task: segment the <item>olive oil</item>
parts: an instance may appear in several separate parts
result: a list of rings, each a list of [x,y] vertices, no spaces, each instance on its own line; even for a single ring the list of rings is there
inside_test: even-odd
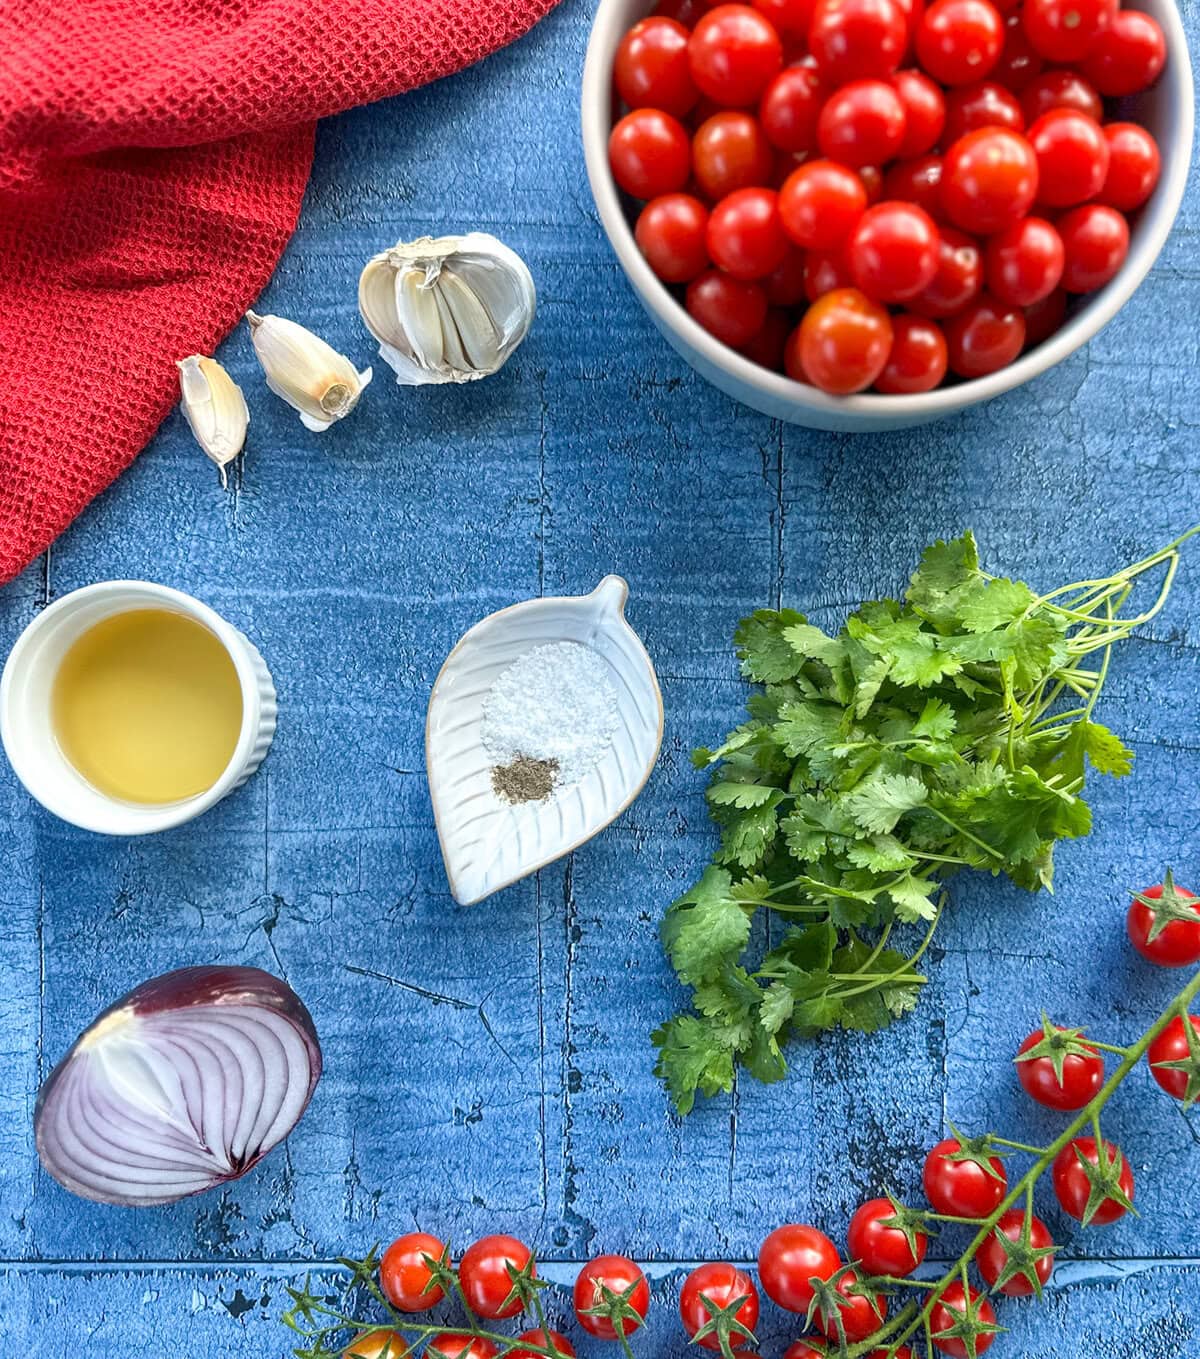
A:
[[[243,717],[241,687],[233,661],[219,639],[199,622],[171,610],[147,608],[124,612],[102,620],[78,638],[67,651],[56,674],[51,695],[52,724],[62,752],[81,775],[102,794],[127,802],[152,806],[176,802],[206,791],[218,780],[234,753]]]

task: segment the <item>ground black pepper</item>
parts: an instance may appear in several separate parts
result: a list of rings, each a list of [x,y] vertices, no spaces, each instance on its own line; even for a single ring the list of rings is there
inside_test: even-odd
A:
[[[559,771],[559,762],[553,759],[534,759],[520,754],[506,765],[492,767],[492,785],[497,796],[508,802],[516,804],[547,799],[553,791]]]

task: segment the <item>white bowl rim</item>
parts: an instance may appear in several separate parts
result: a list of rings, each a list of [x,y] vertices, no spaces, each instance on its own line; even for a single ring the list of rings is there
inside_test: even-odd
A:
[[[1169,153],[1163,155],[1163,175],[1150,202],[1155,205],[1154,221],[1132,241],[1129,255],[1116,276],[1052,336],[997,372],[922,394],[898,395],[868,394],[836,397],[767,369],[720,342],[696,322],[652,270],[638,248],[608,164],[607,145],[611,122],[611,55],[618,31],[628,22],[628,0],[599,0],[587,46],[581,90],[582,139],[589,182],[602,224],[619,261],[639,296],[658,321],[712,366],[775,402],[834,416],[874,419],[935,419],[1003,394],[1050,369],[1096,336],[1137,290],[1157,259],[1171,231],[1181,205],[1189,173],[1194,129],[1194,85],[1187,39],[1175,0],[1163,0],[1154,9],[1165,35],[1169,63],[1175,66],[1176,99],[1169,113],[1176,130]]]

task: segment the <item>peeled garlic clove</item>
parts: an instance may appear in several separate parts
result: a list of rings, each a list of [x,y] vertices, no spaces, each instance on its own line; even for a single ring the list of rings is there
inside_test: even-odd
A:
[[[480,232],[400,243],[369,260],[360,277],[359,306],[366,326],[380,343],[380,354],[404,385],[471,381],[492,374],[500,369],[527,334],[536,310],[536,290],[528,268],[517,254],[490,234]]]
[[[270,389],[298,412],[305,427],[318,433],[351,413],[372,376],[370,367],[358,373],[350,361],[313,333],[295,322],[274,315],[262,316],[247,311],[253,346]]]
[[[249,422],[248,409],[241,389],[215,359],[201,355],[191,355],[176,363],[180,374],[182,413],[199,445],[220,471],[222,486],[227,483],[226,466],[242,451]]]

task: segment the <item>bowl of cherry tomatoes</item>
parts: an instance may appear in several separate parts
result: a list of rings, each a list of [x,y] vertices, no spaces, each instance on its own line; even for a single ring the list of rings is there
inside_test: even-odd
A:
[[[923,424],[999,395],[1041,374],[1094,337],[1136,290],[1162,250],[1183,198],[1193,137],[1193,82],[1185,35],[1173,0],[1038,0],[623,0],[600,0],[588,47],[582,90],[583,141],[590,184],[603,226],[629,280],[658,328],[690,365],[731,396],[778,419],[829,430],[874,431]]]

